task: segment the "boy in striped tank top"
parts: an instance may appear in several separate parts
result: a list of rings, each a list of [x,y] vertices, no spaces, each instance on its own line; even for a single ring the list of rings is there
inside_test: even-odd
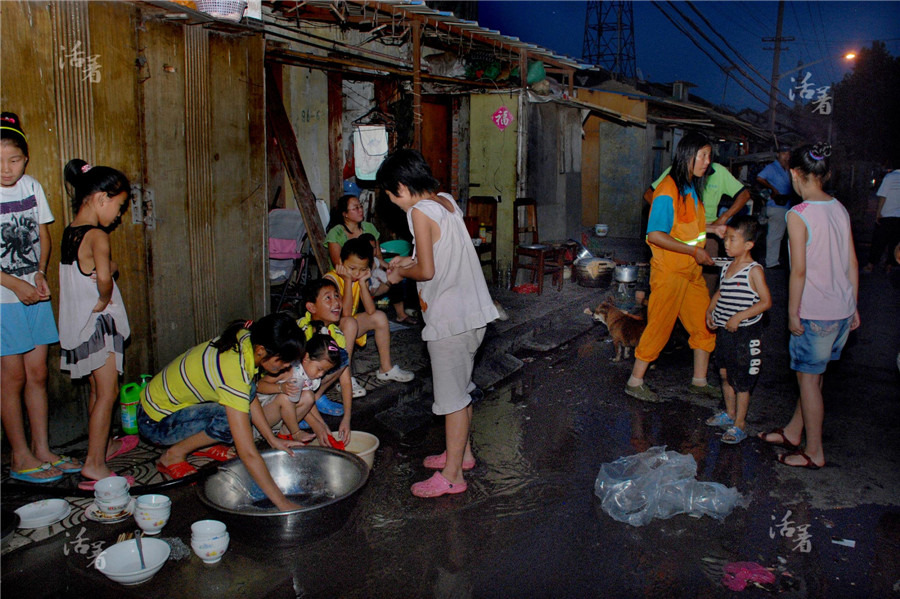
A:
[[[721,426],[727,429],[722,438],[723,443],[737,444],[747,437],[745,430],[751,392],[755,384],[761,364],[761,314],[772,306],[771,296],[766,283],[762,266],[752,259],[751,251],[755,245],[759,226],[755,218],[741,214],[729,222],[723,239],[727,255],[733,259],[721,271],[719,288],[711,300],[707,315],[708,328],[716,331],[716,346],[726,410],[706,420],[709,426]]]

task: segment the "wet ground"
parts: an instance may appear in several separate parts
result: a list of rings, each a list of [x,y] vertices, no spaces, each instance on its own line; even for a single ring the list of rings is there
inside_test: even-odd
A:
[[[90,554],[135,527],[131,521],[108,525],[87,522],[2,556],[2,591],[12,597],[572,597],[731,597],[720,581],[725,563],[753,561],[772,569],[777,581],[765,590],[748,586],[743,597],[900,597],[900,381],[894,361],[900,341],[900,296],[880,273],[863,280],[860,307],[864,324],[825,379],[827,467],[815,472],[776,465],[777,450],[752,438],[734,447],[721,444],[721,432],[702,423],[717,407],[716,402],[687,395],[691,358],[675,339],[646,379],[669,402],[645,405],[621,393],[631,363],[612,363],[613,350],[602,325],[583,327],[584,332],[550,351],[516,350],[521,369],[487,389],[486,397],[474,406],[473,443],[478,465],[469,474],[466,494],[422,501],[409,495],[409,485],[427,476],[420,459],[443,448],[442,422],[427,415],[428,398],[420,397],[417,427],[400,426],[374,412],[356,423],[382,438],[373,470],[349,520],[333,535],[290,548],[267,547],[264,539],[234,538],[221,564],[206,567],[193,555],[169,562],[151,582],[133,588],[119,587],[88,566]],[[660,445],[696,458],[699,479],[735,487],[750,501],[720,521],[681,515],[635,527],[615,521],[603,512],[592,490],[601,464]],[[788,364],[783,314],[773,309],[766,332],[764,370],[751,403],[749,433],[785,424],[797,397]],[[214,515],[197,500],[195,487],[172,488],[173,516],[160,536],[189,543],[191,522]],[[785,271],[766,271],[777,302],[785,295]],[[588,318],[578,311],[571,319]]]

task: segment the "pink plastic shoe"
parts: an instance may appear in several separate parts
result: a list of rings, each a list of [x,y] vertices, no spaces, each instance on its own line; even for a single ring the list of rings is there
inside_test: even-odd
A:
[[[423,466],[430,469],[441,470],[446,466],[446,460],[447,458],[446,451],[439,454],[427,456],[423,461]],[[463,460],[462,465],[462,471],[472,470],[476,466],[476,462],[474,459],[470,460]]]
[[[429,498],[438,497],[447,494],[456,494],[465,492],[467,489],[467,483],[454,484],[449,482],[440,472],[435,472],[432,477],[424,481],[416,483],[411,486],[411,491],[414,496],[425,498]]]

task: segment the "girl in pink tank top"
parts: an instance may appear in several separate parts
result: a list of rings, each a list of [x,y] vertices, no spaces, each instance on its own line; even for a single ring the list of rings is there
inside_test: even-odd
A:
[[[787,466],[817,469],[825,465],[822,437],[823,411],[822,378],[829,360],[837,360],[850,332],[861,324],[856,307],[858,288],[858,263],[853,244],[848,212],[838,201],[823,191],[823,185],[830,176],[831,145],[821,143],[799,147],[791,154],[790,171],[793,188],[804,200],[786,214],[791,264],[788,313],[789,319],[791,368],[796,371],[800,390],[800,398],[792,418],[784,428],[758,435],[767,442],[795,450],[779,456],[778,461]],[[806,441],[804,450],[799,448],[804,434]]]

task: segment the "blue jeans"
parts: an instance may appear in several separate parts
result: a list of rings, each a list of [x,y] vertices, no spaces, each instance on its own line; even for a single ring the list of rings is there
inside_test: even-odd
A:
[[[234,443],[227,417],[225,406],[215,403],[209,402],[186,407],[168,416],[157,422],[150,418],[139,403],[137,418],[140,435],[154,444],[169,447],[198,433],[202,432],[219,442],[228,445]]]
[[[791,369],[798,372],[813,374],[824,374],[829,361],[839,359],[850,332],[850,326],[853,316],[840,320],[814,320],[800,319],[804,329],[803,335],[791,336],[789,344],[789,351],[791,359]]]

